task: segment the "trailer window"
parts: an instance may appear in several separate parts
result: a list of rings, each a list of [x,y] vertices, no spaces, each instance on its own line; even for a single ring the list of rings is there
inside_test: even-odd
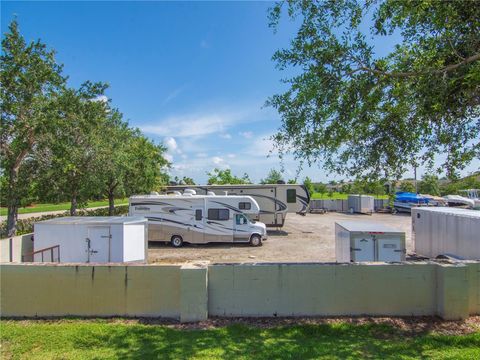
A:
[[[287,192],[287,203],[296,203],[296,189],[288,189]]]
[[[197,221],[201,221],[202,219],[202,211],[201,209],[197,209],[195,212],[195,220]]]
[[[211,220],[228,220],[229,218],[229,210],[227,209],[208,209],[208,219]]]
[[[251,208],[251,203],[249,202],[240,202],[239,205],[239,209],[244,210],[250,210]]]

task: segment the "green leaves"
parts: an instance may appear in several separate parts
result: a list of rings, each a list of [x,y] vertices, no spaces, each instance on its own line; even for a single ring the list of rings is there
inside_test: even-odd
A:
[[[318,162],[328,171],[359,177],[401,177],[407,166],[423,163],[431,166],[439,153],[446,154],[446,160],[439,166],[451,175],[479,156],[480,110],[480,8],[463,1],[437,2],[425,1],[405,2],[391,1],[362,3],[351,0],[340,1],[312,2],[289,1],[275,5],[270,14],[271,26],[278,26],[282,11],[286,7],[289,16],[302,20],[289,49],[279,49],[273,57],[279,69],[297,68],[301,73],[285,81],[291,86],[286,92],[271,97],[266,104],[277,109],[283,121],[278,133],[272,137],[281,154],[292,152],[296,158],[311,164]],[[391,41],[388,35],[400,32],[404,40],[384,57],[377,56],[362,30],[370,24],[371,36],[385,36],[385,41]]]

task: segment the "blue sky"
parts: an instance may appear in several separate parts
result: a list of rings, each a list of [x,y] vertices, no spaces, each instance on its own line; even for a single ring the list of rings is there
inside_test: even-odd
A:
[[[173,162],[172,175],[187,175],[202,183],[207,179],[206,173],[215,167],[232,169],[233,173],[240,175],[247,171],[253,181],[259,181],[272,168],[280,169],[279,159],[275,155],[267,157],[272,145],[268,138],[280,125],[279,115],[272,109],[263,107],[265,100],[271,95],[285,89],[280,80],[289,73],[277,71],[271,57],[276,49],[286,47],[295,30],[295,24],[284,20],[276,34],[268,27],[267,12],[271,3],[261,2],[7,2],[1,1],[1,32],[5,32],[12,17],[16,14],[21,31],[28,40],[40,39],[58,52],[57,59],[62,63],[71,85],[76,86],[86,80],[109,82],[110,88],[107,93],[113,104],[121,110],[132,125],[138,127],[157,143],[164,143],[168,148],[167,156]],[[325,181],[340,177],[328,176],[318,166],[302,170],[299,181],[307,175],[316,181]],[[285,179],[294,178],[298,164],[289,157],[285,162]],[[389,51],[385,41],[380,46],[379,51]],[[465,171],[478,169],[478,162]]]

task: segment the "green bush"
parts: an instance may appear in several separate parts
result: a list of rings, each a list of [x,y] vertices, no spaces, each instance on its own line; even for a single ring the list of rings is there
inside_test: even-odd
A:
[[[16,235],[21,235],[33,232],[33,227],[34,223],[54,218],[69,216],[69,212],[65,212],[60,214],[45,215],[38,217],[32,217],[24,219],[18,219],[17,224],[17,228]],[[99,208],[91,210],[87,209],[80,210],[77,212],[77,216],[108,216],[108,208]],[[114,215],[117,216],[127,215],[129,206],[127,205],[121,205],[115,207]],[[3,238],[7,236],[6,221],[1,224],[0,231],[0,238]]]

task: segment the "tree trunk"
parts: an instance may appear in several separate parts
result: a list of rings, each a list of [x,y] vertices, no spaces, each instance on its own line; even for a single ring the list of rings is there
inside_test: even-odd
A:
[[[70,215],[71,216],[76,216],[77,214],[77,196],[75,192],[72,196],[71,200]]]
[[[16,232],[17,218],[18,211],[18,207],[16,199],[12,199],[12,203],[8,203],[7,224],[7,237],[11,237],[15,236]]]
[[[16,231],[18,212],[18,198],[16,194],[17,181],[18,177],[18,169],[13,168],[10,174],[8,188],[7,204],[8,208],[7,215],[7,237],[12,237],[16,235]]]
[[[113,216],[114,214],[115,207],[114,206],[114,195],[113,190],[111,193],[110,191],[108,195],[109,205],[109,216]]]

